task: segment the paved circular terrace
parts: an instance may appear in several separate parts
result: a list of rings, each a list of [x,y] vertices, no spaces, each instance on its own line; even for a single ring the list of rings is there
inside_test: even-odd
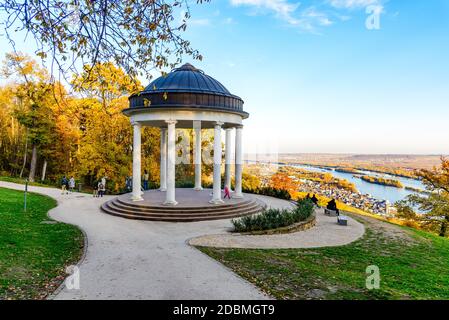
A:
[[[219,204],[210,203],[212,189],[196,190],[188,188],[177,188],[176,192],[178,204],[175,206],[164,204],[165,198],[165,193],[158,190],[153,190],[145,191],[142,196],[143,201],[133,201],[130,194],[122,195],[103,204],[101,208],[105,213],[130,219],[160,221],[175,222],[189,222],[211,220],[229,219],[257,213],[263,210],[266,206],[264,202],[251,195],[247,195],[243,198],[238,198],[224,199],[223,203]]]
[[[184,223],[129,220],[105,214],[98,208],[105,202],[116,197],[94,198],[90,195],[77,193],[62,196],[59,189],[29,186],[30,191],[50,196],[58,201],[58,206],[49,212],[50,217],[58,221],[73,224],[81,228],[87,236],[88,245],[84,259],[79,263],[80,281],[80,288],[73,290],[63,287],[50,298],[59,299],[218,299],[264,299],[269,298],[253,285],[238,276],[213,259],[188,244],[189,239],[203,239],[204,235],[226,234],[232,227],[230,219]],[[335,218],[326,218],[318,214],[316,227],[303,233],[308,237],[285,238],[286,241],[295,241],[295,247],[325,246],[343,244],[357,239],[363,232],[363,227],[353,220],[349,220],[349,228],[335,226]],[[291,202],[263,196],[255,196],[271,207],[282,209],[292,207]],[[270,236],[264,240],[264,244],[280,245],[282,237]],[[23,190],[23,185],[0,181],[0,187]],[[318,240],[311,242],[313,237]]]

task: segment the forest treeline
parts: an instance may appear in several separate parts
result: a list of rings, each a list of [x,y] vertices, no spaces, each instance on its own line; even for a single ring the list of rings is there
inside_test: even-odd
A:
[[[132,130],[129,119],[122,114],[122,110],[128,107],[128,96],[143,89],[141,84],[133,80],[122,70],[111,63],[100,63],[93,66],[86,65],[83,72],[73,76],[68,90],[65,86],[51,78],[45,69],[27,55],[14,53],[5,55],[1,71],[5,83],[0,88],[0,175],[27,178],[31,181],[40,181],[57,184],[63,175],[72,176],[87,187],[101,177],[106,176],[109,190],[117,192],[124,188],[125,178],[132,173]],[[142,131],[142,170],[148,170],[151,182],[158,185],[159,179],[160,136],[158,128],[144,127]],[[183,181],[193,180],[193,167],[188,165],[177,166],[177,176],[181,176]],[[206,134],[203,144],[211,143]],[[210,167],[203,170],[205,175],[210,174]]]

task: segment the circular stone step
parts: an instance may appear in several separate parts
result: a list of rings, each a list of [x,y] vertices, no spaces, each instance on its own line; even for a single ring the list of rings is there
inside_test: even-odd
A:
[[[247,215],[255,214],[262,211],[266,206],[264,203],[256,199],[250,195],[245,195],[245,198],[239,199],[225,199],[223,204],[209,204],[211,189],[197,191],[190,189],[176,189],[176,198],[179,204],[175,206],[167,206],[162,203],[165,201],[165,192],[154,190],[146,191],[143,195],[144,200],[137,202],[132,201],[130,194],[121,195],[116,198],[106,202],[101,207],[102,211],[112,215],[130,219],[158,221],[179,222],[188,222],[208,220],[229,219]]]
[[[116,206],[116,204],[112,201],[105,203],[104,208],[106,209],[114,211],[118,213],[129,214],[133,215],[146,216],[148,215],[162,217],[166,216],[173,217],[188,217],[197,216],[202,217],[209,216],[232,214],[251,212],[260,210],[261,204],[255,201],[250,205],[241,206],[237,206],[233,208],[220,209],[219,207],[214,209],[213,211],[209,210],[205,211],[201,210],[198,210],[190,212],[185,212],[181,211],[179,212],[171,210],[170,211],[156,210],[141,210],[124,209]]]
[[[234,211],[237,205],[227,206],[219,206],[215,205],[210,207],[200,207],[196,208],[188,207],[183,207],[178,205],[173,207],[157,207],[153,206],[149,207],[141,206],[137,207],[133,207],[119,202],[120,201],[112,200],[106,203],[110,207],[112,206],[118,210],[122,210],[135,212],[150,213],[176,214],[194,214],[200,212],[205,214],[220,211]],[[238,204],[238,208],[244,209],[252,207],[259,204],[254,200],[252,199]],[[176,208],[175,210],[172,208]]]

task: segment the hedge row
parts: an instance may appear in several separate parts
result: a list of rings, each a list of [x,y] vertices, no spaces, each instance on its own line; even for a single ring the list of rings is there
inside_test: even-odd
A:
[[[236,232],[247,232],[254,231],[269,230],[288,226],[305,220],[311,216],[314,210],[313,203],[308,199],[298,201],[296,208],[290,210],[268,209],[259,214],[244,217],[232,220]]]
[[[281,199],[287,200],[291,200],[291,196],[289,192],[286,190],[282,189],[278,189],[270,187],[262,187],[254,189],[243,188],[243,192],[247,193],[263,195],[269,196]]]

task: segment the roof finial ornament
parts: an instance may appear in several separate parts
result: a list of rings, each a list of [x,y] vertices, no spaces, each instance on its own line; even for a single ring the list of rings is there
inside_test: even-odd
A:
[[[185,64],[178,68],[173,69],[172,72],[181,71],[190,71],[204,73],[202,70],[198,69],[191,64],[189,63],[185,63]]]

